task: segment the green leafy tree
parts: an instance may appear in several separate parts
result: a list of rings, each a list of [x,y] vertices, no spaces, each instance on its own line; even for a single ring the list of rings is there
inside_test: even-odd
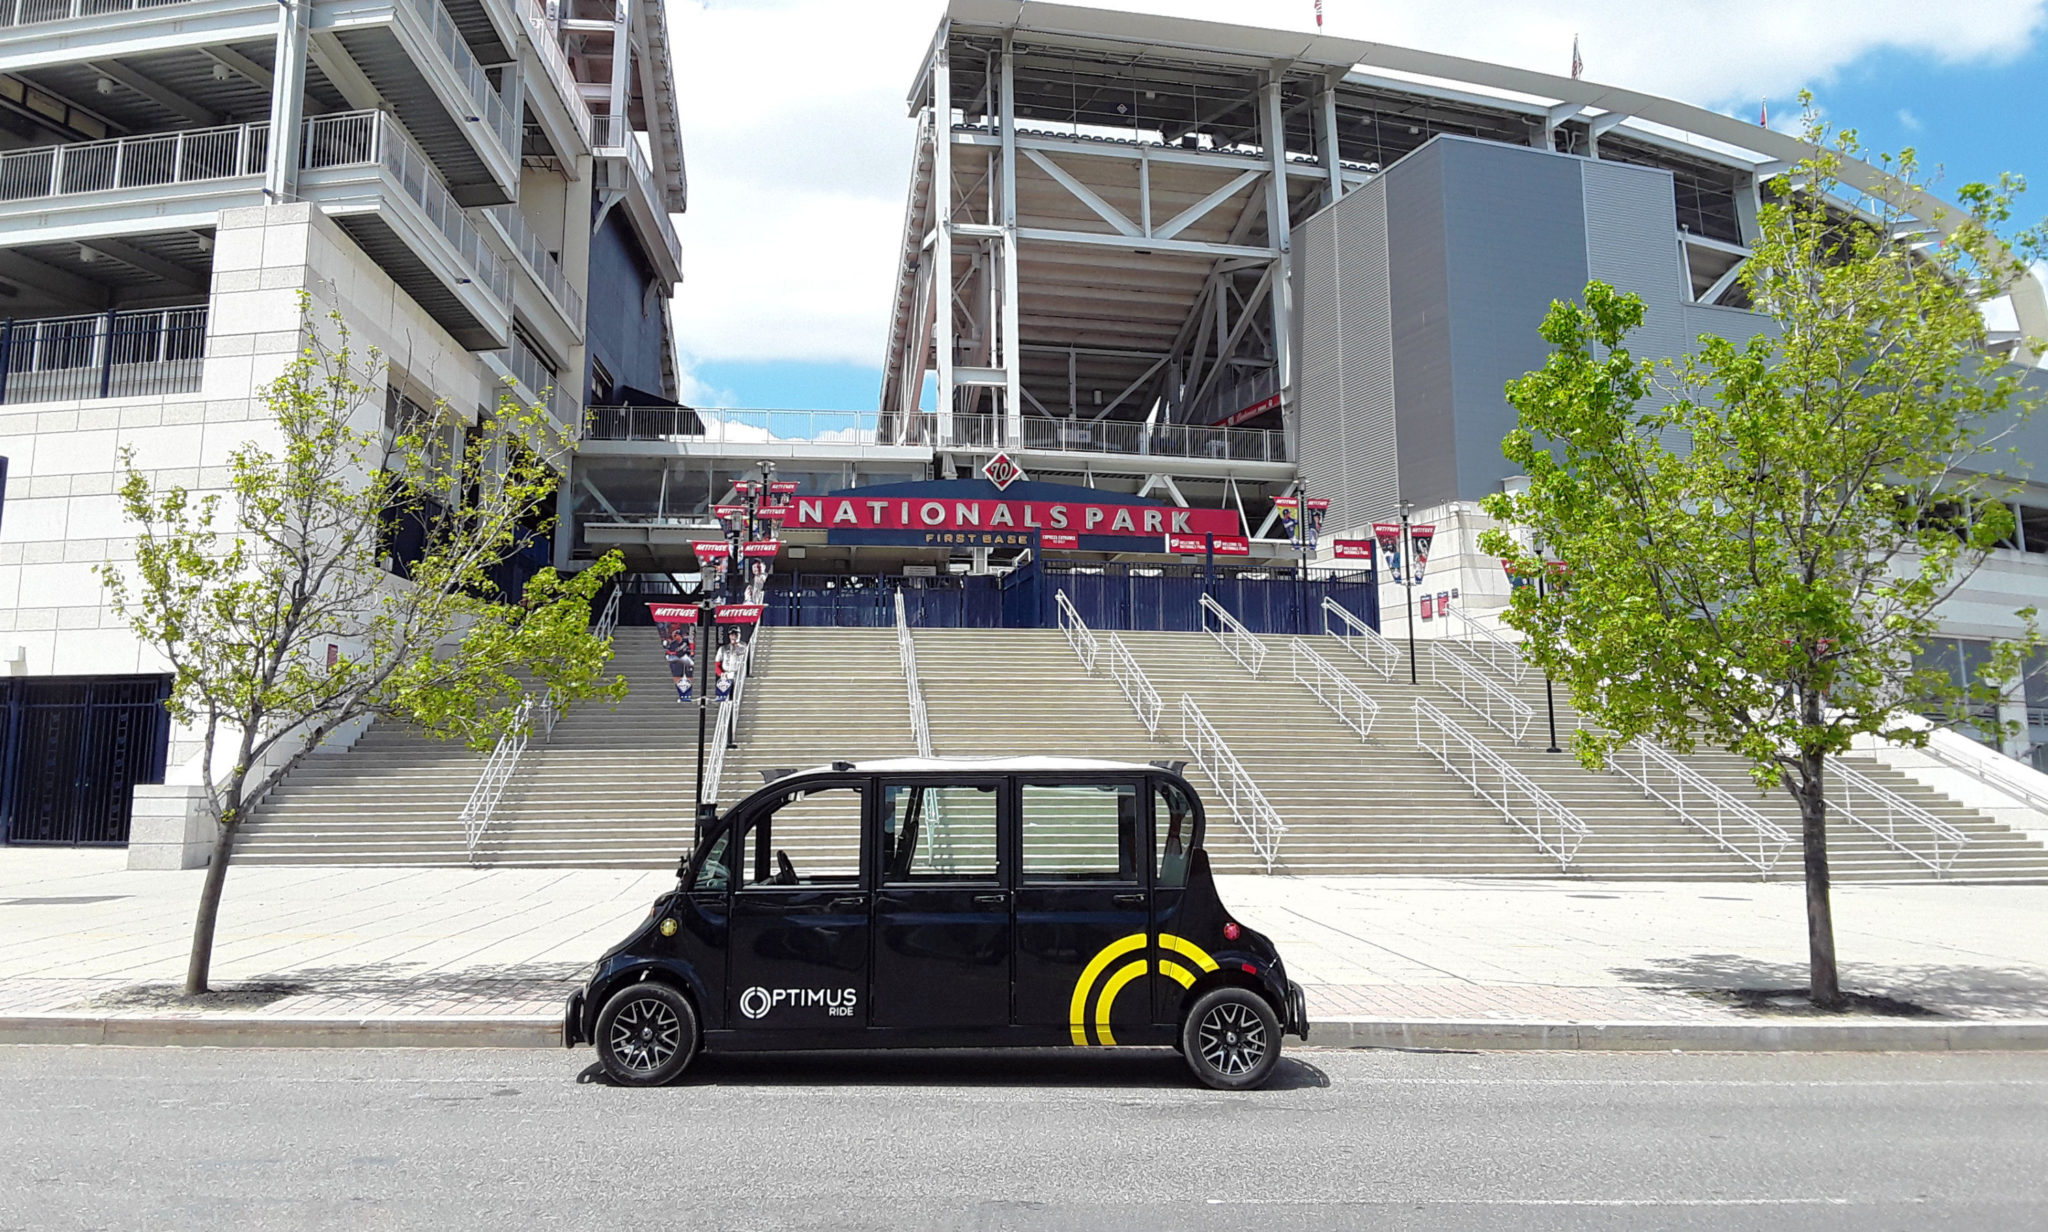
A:
[[[2001,237],[2020,183],[1965,186],[1954,216],[1922,220],[1842,183],[1843,160],[1862,156],[1853,132],[1832,133],[1809,112],[1806,136],[1818,152],[1770,187],[1742,284],[1770,327],[1743,345],[1706,335],[1690,358],[1658,367],[1630,355],[1627,338],[1644,321],[1644,303],[1595,281],[1580,304],[1554,303],[1540,330],[1555,351],[1544,366],[1507,386],[1519,420],[1503,451],[1529,478],[1527,491],[1488,497],[1482,507],[1504,524],[1481,541],[1522,573],[1549,567],[1561,586],[1518,588],[1505,621],[1526,635],[1527,654],[1564,684],[1594,727],[1577,733],[1576,752],[1593,769],[1617,746],[1645,735],[1687,752],[1705,742],[1745,757],[1761,787],[1784,786],[1801,810],[1813,1004],[1842,1006],[1829,901],[1827,766],[1860,736],[1919,746],[1927,734],[1900,709],[1907,704],[1978,716],[1997,697],[1985,678],[1959,683],[1918,655],[1941,607],[2013,528],[2010,431],[2043,400],[2040,380],[1991,352],[1979,303],[2009,287],[2043,246],[2042,229]],[[1996,650],[1990,679],[2014,680],[2037,635],[2028,609]],[[1915,200],[1921,173],[1911,151],[1879,164],[1896,179],[1888,198]]]
[[[590,632],[592,597],[622,566],[615,554],[570,577],[543,568],[511,602],[492,579],[525,538],[540,531],[557,481],[547,455],[566,446],[544,413],[508,398],[465,435],[441,406],[419,410],[400,400],[380,421],[381,362],[351,353],[346,327],[334,317],[327,342],[309,310],[302,323],[305,348],[262,394],[278,433],[274,449],[248,442],[233,452],[226,492],[199,496],[149,475],[127,454],[120,500],[138,535],[133,564],[101,568],[113,605],[174,672],[167,710],[201,738],[202,807],[216,828],[198,909],[185,984],[188,996],[206,992],[219,903],[237,834],[251,806],[330,734],[363,717],[408,721],[437,736],[488,748],[516,722],[528,690],[545,691],[559,704],[624,693],[624,679],[604,677],[612,648]]]

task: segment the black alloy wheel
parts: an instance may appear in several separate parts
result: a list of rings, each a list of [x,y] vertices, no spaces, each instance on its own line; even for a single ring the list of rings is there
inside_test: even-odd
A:
[[[673,1080],[692,1060],[700,1042],[697,1017],[687,999],[669,985],[648,981],[624,987],[607,1001],[596,1022],[595,1041],[601,1063],[611,1080],[628,1086],[658,1086]]]
[[[1211,990],[1196,1001],[1183,1024],[1180,1050],[1197,1077],[1207,1085],[1220,1090],[1249,1090],[1265,1083],[1277,1065],[1281,1049],[1281,1031],[1277,1016],[1264,999],[1252,991],[1237,987],[1225,987]]]

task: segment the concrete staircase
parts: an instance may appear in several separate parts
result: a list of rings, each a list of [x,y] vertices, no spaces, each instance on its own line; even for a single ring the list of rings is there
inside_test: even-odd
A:
[[[652,629],[628,628],[617,631],[612,670],[628,679],[629,693],[622,701],[571,708],[549,736],[533,735],[478,849],[478,862],[505,865],[632,867],[671,867],[691,840],[696,711],[677,702],[657,636]],[[376,724],[347,753],[309,758],[264,801],[242,834],[236,860],[248,863],[461,864],[469,860],[459,816],[482,771],[487,757],[458,744],[435,741],[398,724]]]

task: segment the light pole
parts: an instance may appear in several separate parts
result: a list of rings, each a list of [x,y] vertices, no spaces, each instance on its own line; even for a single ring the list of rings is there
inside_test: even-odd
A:
[[[1401,559],[1400,581],[1404,588],[1408,653],[1412,686],[1418,684],[1413,592],[1414,566],[1413,546],[1410,530],[1412,502],[1404,499],[1400,505],[1401,539],[1400,543]]]
[[[1558,743],[1552,674],[1546,669],[1544,674],[1549,737],[1549,744],[1546,752],[1559,753],[1563,751]],[[1537,557],[1539,568],[1536,580],[1539,606],[1547,596],[1547,580],[1550,570],[1550,563],[1543,543],[1532,535],[1530,539],[1531,549]]]

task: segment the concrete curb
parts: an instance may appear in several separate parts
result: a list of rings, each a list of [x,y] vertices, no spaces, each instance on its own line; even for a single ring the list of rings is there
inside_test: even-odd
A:
[[[1954,1021],[1703,1021],[1573,1022],[1335,1018],[1311,1022],[1310,1045],[1319,1048],[1566,1051],[1708,1051],[1773,1052],[1828,1051],[2011,1051],[2048,1050],[2048,1019]]]
[[[1511,1051],[2048,1051],[2048,1019],[1909,1022],[1577,1022],[1332,1018],[1313,1021],[1308,1046],[1315,1049],[1381,1049]],[[560,1048],[560,1018],[553,1016],[398,1016],[379,1018],[303,1018],[221,1014],[169,1016],[51,1014],[0,1017],[0,1045],[98,1045],[261,1048],[374,1047]]]
[[[472,1047],[476,1048],[561,1047],[560,1016],[398,1016],[379,1018],[299,1018],[228,1014],[197,1016],[72,1015],[52,1014],[0,1017],[0,1045],[23,1044],[225,1047]]]

